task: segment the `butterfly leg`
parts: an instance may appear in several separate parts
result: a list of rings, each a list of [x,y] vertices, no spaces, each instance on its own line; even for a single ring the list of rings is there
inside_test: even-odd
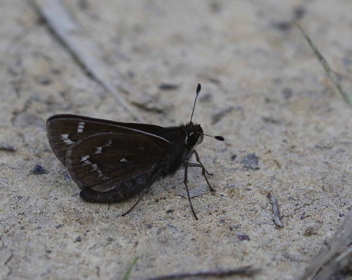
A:
[[[185,166],[184,181],[185,186],[187,194],[187,195],[190,205],[192,212],[196,220],[198,220],[197,216],[194,210],[191,200],[187,183],[187,173],[188,165],[188,161],[186,158],[185,162]]]
[[[200,160],[200,158],[196,150],[193,150],[192,154],[194,153],[196,157],[198,164],[196,163],[189,163],[190,165],[188,166],[193,167],[201,167],[202,169],[202,174],[206,181],[210,191],[213,193],[215,192],[215,190],[210,184],[206,175],[206,174],[211,175],[213,175],[207,171],[204,166]]]
[[[203,168],[205,169],[203,165],[199,163],[189,162],[188,163],[188,167],[198,167]],[[207,172],[209,171],[205,170],[206,174],[211,176],[214,174]]]
[[[126,212],[121,215],[122,216],[124,216],[128,214],[137,206],[144,196],[146,194],[149,192],[149,188],[147,188],[143,190],[140,197],[138,199],[130,209]]]
[[[198,163],[190,163],[189,161],[189,167],[199,167],[203,168],[205,173],[210,176],[213,175],[212,173],[208,172],[202,163],[201,164],[200,158],[197,152],[195,151],[197,150],[193,150],[189,156],[188,158],[192,158],[190,157],[194,154],[196,155],[196,159]]]

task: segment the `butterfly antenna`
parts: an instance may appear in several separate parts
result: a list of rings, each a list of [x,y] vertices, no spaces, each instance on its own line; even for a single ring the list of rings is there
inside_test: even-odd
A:
[[[198,97],[201,90],[201,86],[198,82],[197,90],[196,91],[196,95],[193,107],[192,113],[191,115],[190,122],[191,124],[192,120],[195,109],[196,102]]]
[[[198,133],[209,137],[215,138],[217,140],[221,141],[225,141],[224,137],[222,136],[215,136],[203,133]]]

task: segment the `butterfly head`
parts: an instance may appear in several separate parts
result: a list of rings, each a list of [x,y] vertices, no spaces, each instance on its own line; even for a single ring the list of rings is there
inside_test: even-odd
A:
[[[186,133],[185,144],[190,147],[193,147],[199,145],[203,140],[203,130],[199,124],[194,124],[191,122],[187,124],[186,125]]]

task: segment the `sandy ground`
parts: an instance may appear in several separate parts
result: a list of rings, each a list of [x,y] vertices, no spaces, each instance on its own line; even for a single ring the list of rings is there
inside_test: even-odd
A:
[[[138,279],[176,272],[239,267],[249,265],[263,269],[254,279],[295,279],[301,275],[311,260],[333,235],[351,205],[352,111],[333,86],[300,32],[290,21],[296,19],[305,28],[338,75],[347,92],[352,92],[352,6],[349,0],[282,1],[278,0],[264,1],[90,1],[84,0],[66,1],[66,7],[87,36],[96,44],[103,55],[98,57],[108,69],[106,78],[114,84],[117,75],[139,91],[133,92],[117,91],[145,122],[166,126],[187,122],[190,116],[196,85],[201,82],[203,88],[193,121],[201,123],[206,133],[225,136],[227,142],[219,142],[207,137],[197,149],[205,166],[215,175],[209,179],[217,191],[213,196],[209,191],[192,199],[199,221],[193,218],[187,200],[179,195],[184,192],[182,169],[173,177],[157,182],[134,211],[125,217],[119,216],[133,205],[135,199],[112,205],[86,203],[80,199],[78,187],[67,176],[64,168],[54,156],[46,139],[45,122],[49,116],[59,113],[70,113],[121,121],[133,121],[131,114],[122,107],[113,95],[88,75],[27,1],[2,0],[0,12],[0,83],[0,142],[15,146],[16,152],[0,151],[0,279],[120,279],[134,258],[140,257],[129,278]],[[269,194],[277,197],[284,228],[275,227]],[[189,184],[192,189],[201,188],[206,184],[198,170],[190,170]],[[48,173],[39,175],[30,174],[36,165],[41,165]],[[161,84],[177,85],[174,89],[165,90]]]

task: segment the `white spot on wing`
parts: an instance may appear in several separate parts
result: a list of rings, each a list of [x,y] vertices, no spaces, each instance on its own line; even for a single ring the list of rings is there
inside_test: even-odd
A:
[[[79,122],[78,124],[77,133],[79,133],[83,132],[85,123],[83,122]]]
[[[96,147],[97,150],[96,150],[95,154],[99,154],[102,153],[102,147]]]
[[[107,144],[103,145],[103,147],[110,147],[112,144],[112,140],[109,140]]]
[[[122,162],[127,162],[126,158],[123,158],[119,161]]]
[[[61,136],[61,140],[63,140],[63,142],[69,145],[73,144],[74,142],[69,139],[68,138],[69,134],[62,134]]]
[[[101,178],[102,176],[102,180],[108,180],[111,178],[107,176],[104,176],[102,171],[99,168],[97,164],[93,164],[92,162],[88,160],[89,156],[89,155],[85,156],[82,156],[81,158],[81,162],[83,162],[83,166],[90,165],[92,169],[92,171],[90,172],[92,172],[96,171],[98,174],[98,178]]]
[[[81,158],[81,162],[82,162],[86,161],[89,157],[89,155],[85,156],[82,156]]]

